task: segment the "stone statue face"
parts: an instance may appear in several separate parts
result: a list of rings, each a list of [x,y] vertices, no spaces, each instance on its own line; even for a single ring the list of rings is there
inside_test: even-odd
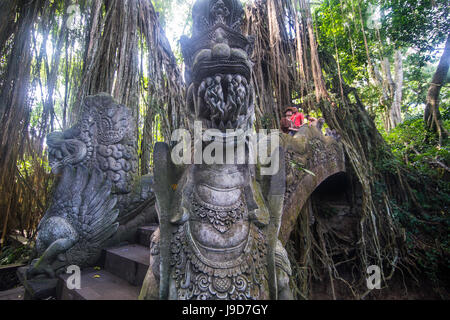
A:
[[[241,3],[237,0],[199,0],[193,8],[193,16],[194,22],[193,37],[189,39],[185,37],[181,39],[182,49],[186,64],[186,77],[189,87],[187,108],[193,119],[202,122],[205,129],[218,129],[223,132],[229,129],[241,129],[245,131],[251,128],[254,116],[254,95],[251,80],[252,63],[250,57],[253,45],[251,40],[243,36],[240,32],[241,22],[243,11]]]

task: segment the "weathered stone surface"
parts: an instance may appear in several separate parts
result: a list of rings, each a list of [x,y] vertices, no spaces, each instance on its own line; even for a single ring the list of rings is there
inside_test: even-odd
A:
[[[151,238],[154,232],[158,229],[159,225],[158,224],[154,224],[154,225],[142,227],[141,226],[138,230],[139,244],[148,248],[150,247]]]
[[[147,247],[135,244],[136,245],[131,245],[108,249],[106,251],[105,269],[111,273],[124,279],[134,286],[141,286],[149,267],[150,253]]]
[[[12,264],[8,265],[0,266],[0,291],[5,291],[14,288],[17,284],[18,279],[17,278],[17,273],[16,275],[18,268],[25,266],[23,265],[25,264]]]
[[[109,94],[101,93],[97,95],[86,97],[83,102],[80,121],[71,128],[63,132],[53,132],[47,137],[49,149],[49,160],[53,173],[60,173],[65,166],[85,166],[91,171],[98,168],[112,184],[112,194],[118,197],[116,207],[119,211],[118,221],[121,225],[125,225],[140,214],[144,205],[148,202],[154,203],[154,197],[151,189],[153,182],[152,178],[147,176],[139,178],[137,174],[138,161],[135,120],[129,107],[119,104]]]
[[[63,169],[62,177],[53,196],[53,202],[38,226],[38,234],[36,242],[36,248],[39,258],[32,263],[27,275],[28,279],[44,274],[53,279],[60,272],[64,272],[65,266],[76,265],[82,268],[95,263],[106,243],[117,230],[119,225],[116,221],[118,214],[118,210],[114,208],[116,204],[116,198],[110,196],[112,183],[104,177],[100,169],[95,169],[90,173],[88,168],[82,166],[75,168],[67,166]]]
[[[283,135],[282,139],[282,143],[287,153],[286,161],[287,173],[287,188],[285,196],[285,201],[280,233],[280,240],[285,244],[289,238],[291,232],[295,226],[299,213],[306,202],[319,185],[328,178],[336,174],[346,171],[345,164],[345,155],[342,145],[332,137],[323,136],[321,132],[314,127],[303,126],[299,132],[294,137],[287,135]]]
[[[26,267],[22,267],[17,270],[17,274],[23,286],[26,291],[24,297],[25,300],[38,300],[45,299],[49,297],[55,297],[56,295],[57,279],[48,279],[43,277],[27,280],[27,272],[29,268],[27,265]]]
[[[81,117],[80,121],[73,127],[63,132],[56,132],[49,134],[47,141],[49,148],[49,161],[53,172],[58,173],[64,166],[69,165],[75,166],[81,164],[91,169],[96,168],[102,170],[113,183],[114,187],[114,193],[121,194],[129,193],[137,173],[137,169],[136,130],[131,110],[127,107],[119,104],[108,94],[99,94],[95,96],[86,97],[83,102]]]
[[[18,300],[24,300],[25,290],[26,289],[22,286],[16,288],[5,291],[1,291],[0,294],[0,300],[11,300],[9,301]]]
[[[131,285],[126,281],[114,275],[107,271],[102,270],[87,269],[82,272],[81,281],[82,284],[81,289],[70,290],[67,288],[66,281],[69,275],[63,274],[59,277],[58,288],[58,299],[61,300],[137,300],[140,288],[136,286]]]

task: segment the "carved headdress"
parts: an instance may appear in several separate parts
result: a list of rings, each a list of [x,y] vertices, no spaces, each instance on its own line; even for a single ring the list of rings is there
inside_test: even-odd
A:
[[[188,109],[190,113],[195,115],[195,120],[203,121],[205,128],[216,128],[222,131],[226,129],[248,129],[254,116],[253,99],[253,89],[251,82],[252,63],[250,57],[253,47],[253,39],[243,36],[240,31],[243,13],[242,5],[239,0],[198,0],[194,6],[193,11],[193,33],[192,38],[182,37],[181,43],[186,65],[186,79],[189,87],[188,98]]]

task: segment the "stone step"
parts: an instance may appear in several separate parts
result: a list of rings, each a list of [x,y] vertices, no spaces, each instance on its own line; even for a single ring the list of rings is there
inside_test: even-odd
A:
[[[138,230],[138,243],[145,247],[149,248],[150,244],[151,237],[156,230],[159,226],[158,224],[152,224],[152,225],[141,227]]]
[[[137,300],[140,292],[140,286],[134,286],[130,284],[125,280],[120,278],[105,270],[86,269],[81,272],[81,288],[79,289],[71,290],[67,288],[66,281],[70,274],[62,274],[59,278],[57,289],[57,294],[58,300]]]
[[[11,265],[6,265],[0,266],[0,291],[3,291],[8,290],[13,288],[17,285],[19,281],[17,275],[17,273],[18,269],[25,266],[24,264],[9,264]]]
[[[26,289],[22,286],[9,290],[0,292],[0,300],[24,300],[25,290]]]
[[[59,280],[56,277],[55,279],[43,277],[37,277],[33,279],[27,280],[27,272],[30,266],[19,267],[16,274],[19,280],[25,289],[24,300],[45,300],[51,297],[56,297],[56,288]]]
[[[143,246],[138,244],[134,244],[125,246],[107,249],[105,256],[105,262],[104,269],[116,276],[126,281],[133,286],[141,286],[149,267],[150,252],[149,248]]]

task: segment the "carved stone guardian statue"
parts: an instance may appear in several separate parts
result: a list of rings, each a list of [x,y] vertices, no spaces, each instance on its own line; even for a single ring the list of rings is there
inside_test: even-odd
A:
[[[76,265],[81,268],[93,266],[97,263],[103,249],[134,239],[138,227],[157,220],[153,207],[155,200],[152,190],[153,179],[148,176],[138,177],[137,172],[138,161],[135,124],[131,109],[117,103],[108,93],[84,98],[80,121],[71,128],[63,132],[55,132],[48,135],[49,162],[53,173],[62,175],[57,181],[50,205],[39,225],[35,249],[37,257],[27,269],[25,281],[37,278],[54,278],[70,265]]]
[[[186,65],[186,77],[188,84],[187,109],[192,129],[200,124],[203,128],[202,136],[207,135],[207,130],[215,129],[215,137],[211,139],[194,139],[194,143],[202,152],[215,145],[215,152],[237,151],[241,142],[245,147],[243,163],[235,153],[224,163],[208,163],[198,160],[199,151],[194,151],[195,164],[177,165],[173,162],[172,152],[167,144],[159,143],[154,148],[154,189],[157,200],[160,228],[152,237],[150,267],[141,292],[140,299],[219,299],[234,300],[291,299],[292,295],[289,288],[290,264],[285,250],[278,240],[285,190],[284,150],[280,147],[275,148],[274,154],[280,168],[271,176],[261,176],[260,171],[263,166],[251,164],[252,148],[248,136],[244,133],[252,130],[254,118],[254,91],[251,80],[252,64],[250,57],[252,50],[252,40],[242,35],[240,30],[243,11],[240,0],[198,0],[193,9],[193,34],[191,39],[182,38],[182,47]]]

